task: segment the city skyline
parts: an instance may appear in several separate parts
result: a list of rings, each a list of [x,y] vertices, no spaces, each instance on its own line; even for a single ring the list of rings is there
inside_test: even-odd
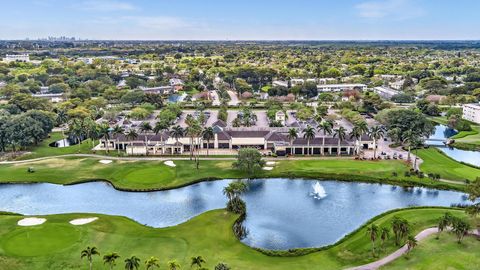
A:
[[[0,19],[0,39],[36,39],[51,36],[69,36],[84,39],[111,40],[473,40],[480,39],[480,23],[476,18],[475,10],[480,7],[480,3],[472,0],[466,0],[459,3],[443,0],[438,1],[428,0],[415,1],[411,0],[370,0],[362,1],[348,0],[335,3],[328,1],[313,2],[304,0],[294,1],[256,1],[227,2],[214,0],[208,1],[160,1],[98,0],[67,1],[51,0],[44,1],[32,0],[21,0],[3,4],[3,9],[8,10]]]

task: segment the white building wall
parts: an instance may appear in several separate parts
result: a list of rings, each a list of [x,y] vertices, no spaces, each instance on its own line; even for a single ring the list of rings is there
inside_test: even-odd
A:
[[[463,105],[463,118],[469,121],[480,124],[480,104],[467,104]]]

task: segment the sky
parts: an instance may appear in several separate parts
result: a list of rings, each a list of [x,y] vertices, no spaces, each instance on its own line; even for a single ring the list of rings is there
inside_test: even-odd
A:
[[[0,39],[44,38],[48,36],[72,36],[83,39],[122,40],[476,40],[480,38],[479,0],[0,0]]]

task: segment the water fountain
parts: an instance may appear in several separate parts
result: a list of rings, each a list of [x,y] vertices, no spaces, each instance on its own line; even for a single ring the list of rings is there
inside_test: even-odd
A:
[[[317,181],[313,186],[312,184],[313,192],[310,194],[316,199],[321,199],[327,196],[326,192],[322,185],[321,185],[319,181]]]

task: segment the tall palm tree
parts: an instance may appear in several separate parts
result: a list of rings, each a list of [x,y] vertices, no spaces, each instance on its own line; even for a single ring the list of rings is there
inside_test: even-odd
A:
[[[59,126],[61,127],[63,140],[65,145],[65,130],[62,126],[67,123],[68,119],[67,111],[62,109],[57,111],[57,115],[56,120]]]
[[[145,261],[146,269],[147,270],[151,270],[155,268],[159,268],[160,267],[158,258],[151,256],[153,257],[151,257],[147,260]]]
[[[400,241],[402,240],[409,234],[410,230],[410,226],[407,220],[397,217],[399,216],[394,216],[391,222],[392,224],[392,229],[394,233],[395,237],[395,243],[397,246],[400,245]]]
[[[138,269],[138,268],[140,265],[140,259],[138,257],[134,256],[131,257],[126,259],[125,260],[125,270],[131,270]]]
[[[109,128],[108,124],[105,124],[100,127],[100,133],[104,138],[106,142],[106,148],[107,154],[109,151],[109,142],[111,133],[110,126]]]
[[[309,155],[310,151],[310,142],[315,136],[315,132],[314,128],[309,125],[307,125],[307,126],[303,131],[303,139],[304,137],[307,141],[307,155]]]
[[[350,135],[350,139],[355,139],[355,152],[358,157],[360,156],[360,152],[359,141],[363,135],[361,130],[356,126],[354,126],[352,130],[349,134]]]
[[[180,126],[176,125],[178,126],[174,126],[170,132],[170,136],[171,136],[176,139],[177,144],[180,137],[181,138],[183,137],[185,133],[184,129]]]
[[[416,247],[418,243],[417,240],[414,236],[410,235],[407,238],[407,243],[406,241],[407,249],[407,253],[408,253],[415,247]]]
[[[379,231],[379,229],[377,225],[373,224],[371,226],[367,227],[367,234],[369,237],[372,243],[372,255],[375,256],[375,242],[378,237]]]
[[[337,155],[339,156],[341,153],[341,142],[345,140],[346,134],[346,129],[342,126],[340,126],[340,127],[334,130],[333,138],[334,137],[338,137],[338,144]]]
[[[138,138],[138,134],[135,129],[129,129],[125,135],[125,136],[128,141],[130,141],[131,151],[131,155],[133,155],[133,141]]]
[[[180,269],[180,265],[177,261],[173,260],[171,262],[170,260],[167,264],[168,269],[171,270],[178,270]]]
[[[207,157],[209,154],[209,150],[210,140],[214,139],[214,131],[212,127],[206,127],[202,132],[202,138],[207,141]]]
[[[372,127],[371,127],[368,133],[369,136],[373,139],[374,143],[374,159],[376,159],[377,145],[378,140],[384,137],[384,130],[382,127],[378,126],[374,126]]]
[[[381,247],[383,250],[384,248],[384,244],[386,240],[390,237],[390,229],[387,227],[381,227],[380,230]]]
[[[165,130],[168,130],[169,125],[168,124],[166,121],[161,120],[156,123],[154,128],[153,129],[154,133],[157,135],[160,133],[162,133],[160,136],[160,138],[162,146],[162,153],[163,155],[165,151],[164,147],[163,138],[163,133]]]
[[[322,135],[322,144],[324,147],[325,143],[325,135],[327,134],[331,135],[333,130],[333,123],[329,121],[324,121],[319,125],[318,129],[319,131],[323,131],[324,135],[323,137]]]
[[[291,150],[292,148],[291,153],[293,156],[295,153],[293,145],[294,140],[298,138],[298,133],[297,129],[293,128],[290,128],[288,131],[288,133],[287,138],[290,140]]]
[[[115,263],[118,258],[120,258],[120,257],[117,253],[113,252],[105,255],[103,257],[104,264],[108,264],[111,270],[113,270],[113,268],[116,264]]]
[[[146,134],[154,130],[149,122],[142,122],[142,124],[140,126],[140,131],[144,133],[144,137],[145,141],[144,142],[145,145],[146,155],[148,155],[147,135]]]
[[[87,248],[81,251],[81,259],[86,258],[89,263],[89,269],[92,270],[92,262],[93,256],[99,256],[100,254],[97,249],[96,247],[87,247]]]
[[[201,257],[203,256],[195,256],[197,257],[192,257],[191,260],[191,266],[197,265],[196,266],[199,268],[201,268],[203,263],[205,263],[205,260]]]
[[[408,145],[408,152],[407,161],[409,161],[410,163],[411,157],[411,148],[412,146],[415,142],[417,138],[417,134],[412,131],[413,130],[409,130],[405,132],[402,137],[402,141],[403,143]]]
[[[112,131],[112,134],[115,136],[117,136],[124,133],[124,131],[125,131],[123,127],[119,125],[115,125]],[[118,145],[117,146],[117,151],[118,155],[120,153],[120,149]]]

